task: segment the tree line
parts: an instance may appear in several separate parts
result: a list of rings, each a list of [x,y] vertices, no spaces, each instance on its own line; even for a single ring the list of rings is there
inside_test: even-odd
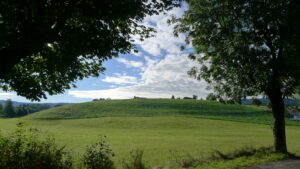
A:
[[[0,116],[5,117],[19,117],[26,116],[26,115],[34,113],[42,110],[49,109],[50,107],[49,105],[45,104],[25,104],[18,106],[14,106],[12,101],[13,100],[9,99],[3,104],[5,105],[0,104]]]

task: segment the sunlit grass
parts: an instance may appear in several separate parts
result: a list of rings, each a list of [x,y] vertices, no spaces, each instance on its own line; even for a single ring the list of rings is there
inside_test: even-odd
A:
[[[145,160],[153,166],[162,165],[167,165],[170,161],[171,155],[170,151],[176,151],[182,153],[189,153],[196,156],[204,156],[211,153],[212,151],[217,150],[224,152],[229,152],[241,147],[250,145],[255,147],[268,146],[272,145],[273,139],[271,127],[267,125],[215,120],[187,117],[107,117],[103,118],[78,119],[66,120],[25,120],[26,124],[47,132],[54,136],[60,145],[66,145],[66,147],[73,150],[73,154],[76,160],[82,154],[86,146],[91,143],[96,142],[100,136],[106,135],[109,143],[116,154],[114,161],[120,165],[120,161],[128,156],[130,151],[138,148],[144,150]],[[288,145],[290,152],[300,154],[300,128],[295,126],[289,126],[287,129]],[[3,132],[14,129],[15,125],[20,119],[0,119],[0,126]]]
[[[184,100],[162,99],[133,99],[129,100],[111,100],[99,101],[63,106],[39,112],[26,117],[28,119],[77,119],[86,118],[109,117],[146,117],[169,116],[178,116],[199,117],[204,118],[237,121],[264,124],[272,124],[272,115],[269,109],[265,107],[248,106],[229,104],[222,104],[217,102],[197,100]],[[287,125],[296,125],[300,126],[300,123],[291,121],[287,121]]]
[[[196,157],[204,157],[216,150],[226,153],[234,150],[240,147],[248,146],[259,147],[272,145],[273,141],[272,128],[272,119],[270,111],[266,108],[250,106],[232,105],[226,105],[214,102],[191,100],[151,99],[141,100],[111,100],[69,105],[43,111],[23,118],[5,119],[0,119],[0,127],[3,133],[11,131],[15,128],[15,124],[21,121],[26,123],[27,126],[37,128],[55,137],[58,144],[65,145],[67,149],[71,149],[75,160],[78,162],[85,149],[88,144],[95,143],[103,135],[107,135],[107,141],[115,153],[114,160],[119,167],[122,160],[127,158],[131,150],[142,149],[144,152],[144,158],[147,163],[153,167],[169,165],[172,161],[172,152],[177,152],[181,154],[187,153]],[[288,121],[287,132],[288,149],[291,153],[300,154],[300,130],[299,123]],[[257,159],[253,157],[252,161],[257,163],[267,159]],[[224,166],[234,165],[235,161],[229,163],[224,161]],[[241,161],[246,160],[242,158],[237,160]]]

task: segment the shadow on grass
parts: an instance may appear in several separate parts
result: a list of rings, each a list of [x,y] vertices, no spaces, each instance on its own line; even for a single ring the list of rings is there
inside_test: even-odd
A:
[[[282,154],[273,152],[273,147],[264,147],[258,148],[248,147],[244,147],[229,153],[223,153],[219,151],[215,151],[206,157],[205,158],[201,157],[197,157],[187,154],[183,156],[173,153],[173,160],[176,168],[202,168],[211,169],[222,168],[235,169],[242,168],[250,166],[267,162],[280,160],[287,159],[299,159],[299,157],[293,154]]]

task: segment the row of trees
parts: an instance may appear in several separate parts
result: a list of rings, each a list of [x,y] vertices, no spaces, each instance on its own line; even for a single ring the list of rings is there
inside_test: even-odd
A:
[[[16,112],[15,114],[15,109],[14,109],[12,101],[10,99],[8,100],[7,100],[5,104],[4,103],[4,107],[1,103],[0,106],[0,112],[3,116],[7,117],[11,117],[15,116]]]
[[[191,99],[197,100],[198,96],[197,95],[193,95],[192,98],[190,97],[183,97],[183,99]],[[175,99],[174,95],[173,96],[172,94],[171,99]],[[182,98],[178,97],[176,99],[181,99]]]
[[[50,108],[50,106],[46,104],[25,104],[15,107],[13,104],[12,100],[9,99],[5,102],[4,107],[1,103],[0,106],[0,114],[5,117],[19,117],[23,116],[36,112]]]
[[[94,99],[91,101],[100,101],[107,100],[111,100],[111,98],[100,98],[98,99]]]

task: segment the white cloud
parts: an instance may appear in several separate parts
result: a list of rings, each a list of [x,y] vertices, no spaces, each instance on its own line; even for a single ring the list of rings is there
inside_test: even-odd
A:
[[[138,81],[136,77],[132,76],[123,75],[119,74],[114,74],[117,76],[106,76],[102,81],[109,83],[118,84],[118,85],[129,84],[138,84]]]
[[[143,53],[147,53],[153,56],[143,56],[146,62],[145,65],[141,62],[127,60],[122,58],[118,58],[117,61],[124,64],[129,68],[139,68],[143,71],[140,73],[141,77],[139,80],[133,76],[117,74],[112,77],[106,77],[104,81],[119,84],[127,82],[127,84],[132,84],[131,86],[119,87],[112,89],[103,90],[83,91],[77,90],[69,91],[69,94],[75,97],[82,98],[99,98],[126,99],[136,96],[152,98],[170,98],[173,94],[176,97],[182,97],[196,95],[203,98],[210,92],[206,90],[206,83],[202,81],[198,81],[189,77],[187,71],[196,64],[188,59],[186,54],[179,49],[180,45],[184,44],[184,36],[177,38],[173,36],[173,28],[166,23],[169,15],[172,14],[179,16],[183,13],[183,9],[173,9],[169,14],[147,17],[144,22],[145,25],[154,25],[157,31],[157,33],[155,37],[141,41],[137,40],[136,43]]]
[[[170,98],[173,94],[177,97],[182,97],[196,95],[203,98],[209,93],[205,88],[206,86],[205,82],[195,80],[191,78],[187,75],[187,71],[192,67],[194,63],[187,59],[186,55],[168,55],[162,60],[157,62],[152,60],[148,57],[148,66],[142,74],[142,78],[143,82],[131,86],[114,88],[114,89],[103,90],[83,91],[78,91],[74,90],[69,92],[69,94],[75,97],[82,98],[98,98],[105,97],[103,98],[121,99],[125,99],[132,98],[136,96],[152,98]],[[114,82],[121,82],[122,77],[119,79]],[[114,80],[109,81],[113,82]]]
[[[127,60],[123,58],[117,58],[116,60],[121,63],[125,64],[128,68],[142,68],[144,64],[141,62],[137,61]]]
[[[7,93],[0,93],[0,99],[8,99],[13,97],[14,95],[15,94]]]
[[[135,96],[140,96],[150,98],[162,98],[171,97],[170,95],[165,93],[161,93],[157,91],[153,92],[145,91],[138,91],[140,88],[140,86],[133,86],[135,87],[130,86],[128,87],[121,87],[113,89],[103,90],[98,90],[78,91],[69,91],[69,94],[79,98],[103,98],[122,99],[127,99],[132,98]]]
[[[185,38],[182,34],[178,37],[174,37],[173,32],[173,26],[170,26],[167,22],[171,15],[180,16],[184,13],[182,8],[175,8],[166,14],[162,14],[155,16],[149,16],[144,19],[143,24],[147,26],[151,26],[154,27],[157,32],[153,35],[155,36],[143,41],[139,40],[138,36],[134,36],[133,39],[135,40],[135,44],[139,46],[142,50],[153,56],[162,56],[163,52],[164,51],[170,54],[177,54],[181,53],[180,49],[179,48],[180,45],[184,44],[184,40]]]

